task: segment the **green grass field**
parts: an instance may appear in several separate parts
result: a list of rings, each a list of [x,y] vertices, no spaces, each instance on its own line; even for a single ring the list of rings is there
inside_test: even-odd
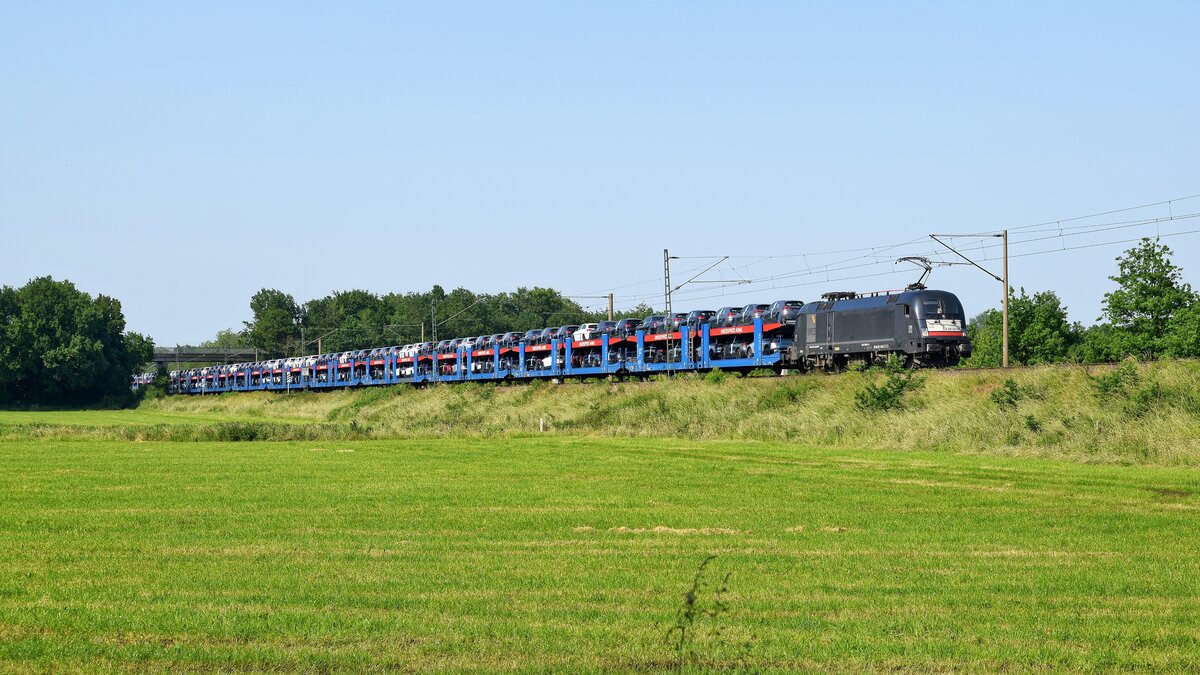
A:
[[[193,411],[164,409],[146,405],[133,409],[109,410],[78,410],[44,411],[0,410],[0,425],[28,426],[33,425],[47,425],[63,427],[122,427],[156,425],[205,424],[244,421],[253,418],[241,414],[207,410],[197,410]],[[274,415],[270,422],[301,423],[311,421],[306,418]]]
[[[694,620],[683,656],[688,669],[741,668],[756,670],[1199,670],[1200,661],[1200,474],[1187,468],[1093,465],[1024,458],[868,450],[819,450],[783,442],[554,437],[307,442],[187,443],[74,440],[0,440],[0,671],[276,670],[653,670],[674,667],[681,654],[668,640],[700,562],[712,554],[696,608],[713,610],[716,588],[727,574],[726,611]]]

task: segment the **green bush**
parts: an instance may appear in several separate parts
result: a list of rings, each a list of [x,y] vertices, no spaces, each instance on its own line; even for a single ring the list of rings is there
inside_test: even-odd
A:
[[[729,374],[717,368],[715,368],[706,374],[704,378],[705,382],[715,385],[720,385],[728,379]]]
[[[169,382],[166,376],[161,375],[153,380],[150,384],[143,386],[139,391],[141,400],[153,400],[165,397],[168,393]]]
[[[1165,405],[1167,396],[1160,383],[1154,382],[1149,385],[1132,393],[1124,407],[1125,412],[1131,417],[1140,418]]]
[[[1001,387],[991,392],[990,397],[993,402],[998,406],[1002,408],[1015,408],[1018,402],[1025,397],[1025,393],[1013,379],[1007,378]]]
[[[1108,372],[1101,375],[1091,377],[1091,381],[1099,395],[1103,398],[1109,398],[1125,396],[1138,384],[1139,378],[1137,362],[1133,359],[1126,359],[1120,365]]]
[[[868,382],[863,390],[857,392],[855,396],[857,408],[864,411],[885,411],[903,408],[903,394],[923,387],[924,379],[917,376],[915,371],[904,367],[903,363],[893,355],[884,366],[886,376],[881,386],[872,381]]]

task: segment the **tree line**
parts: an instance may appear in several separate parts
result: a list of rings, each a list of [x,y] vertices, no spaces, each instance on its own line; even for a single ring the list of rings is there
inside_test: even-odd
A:
[[[153,344],[150,339],[135,332],[127,332],[120,301],[104,295],[92,296],[78,289],[69,281],[56,281],[49,276],[33,279],[21,288],[0,287],[0,404],[90,405],[100,403],[122,404],[129,401],[131,375],[153,359]]]
[[[499,333],[554,325],[575,324],[607,318],[606,312],[589,311],[554,289],[534,287],[493,294],[477,293],[460,287],[448,292],[437,285],[425,292],[375,294],[361,289],[339,292],[300,303],[293,296],[277,289],[262,289],[250,299],[251,318],[240,331],[224,330],[202,347],[253,347],[266,357],[335,352],[393,344],[407,344],[426,340],[439,339]],[[1116,361],[1130,355],[1143,358],[1200,356],[1200,298],[1182,278],[1182,269],[1173,263],[1171,249],[1155,239],[1144,239],[1117,258],[1118,273],[1110,278],[1118,287],[1104,296],[1103,311],[1098,324],[1086,327],[1070,318],[1058,295],[1050,290],[1029,294],[1023,289],[1010,289],[1010,361],[1015,364]],[[965,366],[982,367],[1001,365],[1002,321],[1000,309],[989,309],[970,320],[967,330],[976,350]],[[645,316],[656,311],[645,303],[617,313],[616,318]]]
[[[291,356],[321,352],[328,353],[388,345],[402,345],[427,340],[483,335],[602,320],[607,318],[607,311],[589,311],[554,289],[537,287],[493,294],[477,293],[461,287],[448,292],[436,284],[427,292],[377,294],[363,290],[336,292],[321,298],[299,302],[291,295],[276,289],[261,289],[250,300],[251,320],[245,322],[242,331],[225,330],[201,346],[218,347],[254,347],[264,357]],[[649,305],[642,304],[616,313],[616,318],[645,316],[655,311]]]
[[[1110,278],[1118,287],[1104,296],[1099,323],[1088,327],[1068,319],[1067,309],[1054,291],[1043,291],[1028,295],[1023,288],[1018,292],[1009,290],[1010,363],[1027,365],[1060,362],[1111,362],[1130,356],[1145,359],[1163,357],[1200,357],[1200,296],[1183,280],[1182,269],[1173,262],[1171,249],[1157,240],[1146,238],[1117,258],[1118,273]],[[972,319],[967,330],[975,350],[967,366],[1000,366],[1002,358],[1002,315],[1000,309],[990,309]]]

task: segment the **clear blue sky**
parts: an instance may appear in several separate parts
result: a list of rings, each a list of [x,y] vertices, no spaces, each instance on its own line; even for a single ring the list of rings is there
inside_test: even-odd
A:
[[[278,287],[302,300],[353,287],[382,292],[461,286],[485,292],[542,284],[580,295],[616,288],[619,306],[661,293],[662,248],[679,255],[796,256],[770,259],[736,258],[706,278],[769,278],[862,255],[801,255],[902,242],[936,231],[975,231],[1024,225],[1200,193],[1199,3],[607,3],[7,2],[0,9],[0,229],[4,241],[0,283],[16,286],[46,273],[122,299],[130,329],[149,333],[161,345],[196,342],[249,318],[248,299],[260,287]],[[1058,290],[1077,320],[1094,321],[1120,245],[1013,259],[1013,285]],[[878,266],[723,289],[711,284],[676,300],[676,309],[819,295],[823,290],[888,288],[906,284],[913,272],[840,281],[846,274],[890,272],[894,254],[929,252],[924,243],[880,253]],[[956,267],[934,271],[933,285],[958,292],[971,314],[997,304],[999,287],[976,270]],[[1168,239],[1191,282],[1200,282],[1200,234]],[[1154,233],[1150,227],[1014,246],[1014,253]],[[1200,211],[1199,199],[1135,212],[1131,218]],[[1200,219],[1159,224],[1161,232],[1200,229]],[[678,279],[703,260],[679,260]]]

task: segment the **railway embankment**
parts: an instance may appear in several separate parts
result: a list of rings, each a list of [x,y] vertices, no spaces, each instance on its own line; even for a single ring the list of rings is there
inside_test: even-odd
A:
[[[36,423],[0,419],[0,438],[116,438],[130,440],[268,440],[504,436],[544,434],[648,438],[668,446],[672,438],[794,442],[797,446],[906,449],[1052,457],[1092,462],[1200,465],[1200,361],[1166,361],[1114,366],[1050,366],[1005,370],[948,370],[919,372],[919,385],[902,394],[899,405],[887,410],[864,409],[859,399],[870,383],[883,384],[887,375],[878,369],[829,375],[755,377],[686,375],[645,381],[443,385],[418,389],[402,386],[343,391],[278,394],[260,392],[197,397],[174,396],[144,401],[137,409],[108,417],[59,415],[41,416]]]

